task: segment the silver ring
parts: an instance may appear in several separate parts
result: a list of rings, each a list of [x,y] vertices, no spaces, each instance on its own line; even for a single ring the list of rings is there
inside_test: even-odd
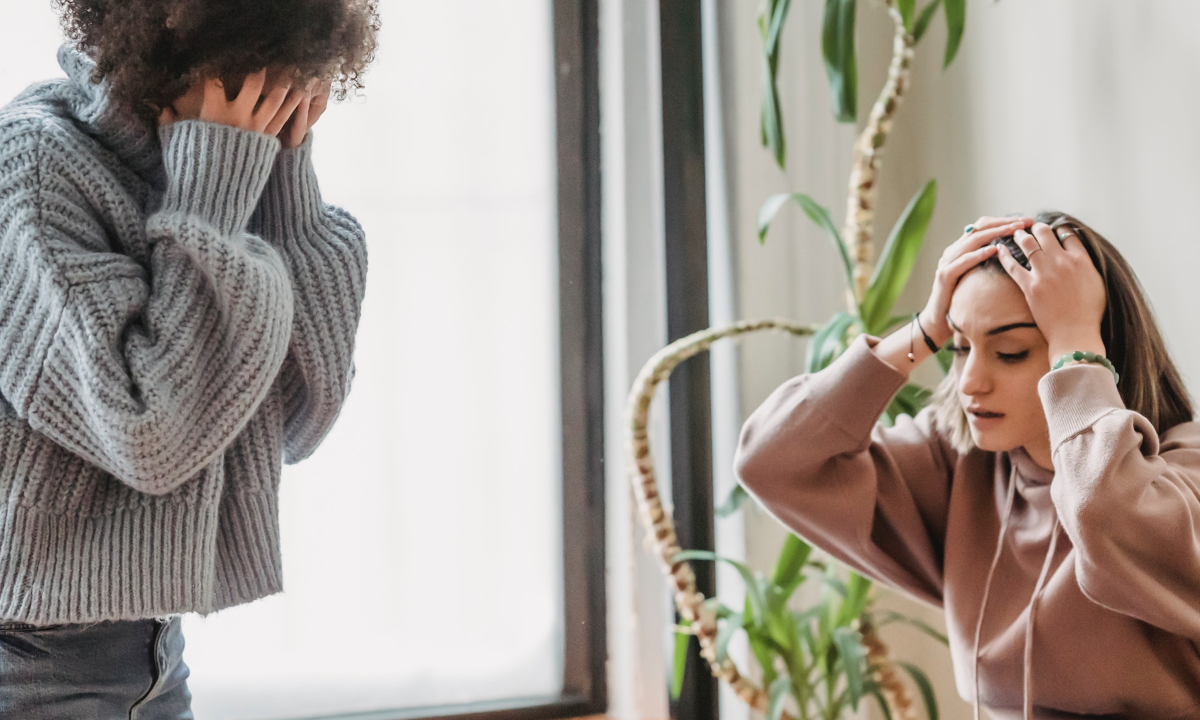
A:
[[[1044,249],[1040,246],[1026,253],[1026,258],[1028,259],[1032,254],[1037,252],[1040,251],[1044,251]]]
[[[964,234],[968,235],[975,231],[975,227],[973,224],[967,224],[964,228]]]
[[[1059,237],[1060,242],[1065,242],[1065,240],[1071,237],[1080,237],[1076,233],[1070,232],[1072,233],[1067,233],[1057,237]]]

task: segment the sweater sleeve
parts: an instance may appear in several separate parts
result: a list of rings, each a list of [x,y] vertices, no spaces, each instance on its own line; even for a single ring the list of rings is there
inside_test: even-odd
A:
[[[34,429],[143,493],[169,494],[219,457],[240,432],[265,398],[285,356],[292,315],[292,297],[285,268],[276,250],[243,231],[279,149],[277,138],[196,120],[177,123],[160,129],[167,183],[161,205],[144,221],[125,196],[107,190],[114,181],[94,164],[78,163],[79,153],[94,152],[75,132],[46,119],[36,132],[0,133],[0,155],[6,162],[4,182],[13,192],[0,206],[0,393]],[[117,252],[116,243],[143,247],[144,253]]]
[[[1077,365],[1050,372],[1039,381],[1039,391],[1048,421],[1055,474],[1050,490],[1059,518],[1076,552],[1075,570],[1082,591],[1094,602],[1173,633],[1200,641],[1200,427],[1190,421],[1166,430],[1161,438],[1147,418],[1126,408],[1108,369],[1093,365]]]
[[[251,228],[279,250],[290,273],[295,301],[295,314],[290,344],[280,380],[284,395],[285,419],[284,461],[292,465],[310,456],[332,428],[348,395],[355,372],[353,355],[364,295],[368,260],[364,232],[356,219],[342,209],[323,203],[311,159],[313,132],[301,147],[280,152],[260,204],[251,220]]]
[[[801,375],[783,384],[752,414],[743,427],[735,461],[741,483],[773,516],[802,537],[859,571],[938,606],[942,604],[944,538],[948,512],[950,480],[956,454],[933,425],[932,409],[926,408],[914,418],[902,415],[891,429],[876,422],[892,398],[907,380],[905,375],[872,352],[879,338],[862,334],[834,363],[818,373]]]

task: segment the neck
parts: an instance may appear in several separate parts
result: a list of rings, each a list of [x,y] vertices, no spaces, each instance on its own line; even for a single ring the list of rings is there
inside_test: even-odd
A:
[[[1025,451],[1036,464],[1045,469],[1053,471],[1054,467],[1052,459],[1049,437],[1046,437],[1035,442],[1024,446]]]

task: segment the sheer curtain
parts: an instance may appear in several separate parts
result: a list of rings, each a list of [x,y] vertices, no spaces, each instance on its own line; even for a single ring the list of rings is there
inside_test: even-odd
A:
[[[297,717],[558,694],[561,688],[563,618],[555,141],[551,3],[540,0],[466,0],[457,4],[383,0],[381,47],[364,97],[331,108],[315,129],[315,162],[325,199],[354,213],[368,233],[371,266],[357,352],[354,388],[338,424],[313,458],[284,470],[282,501],[285,593],[184,624],[196,715],[214,720]],[[35,80],[61,75],[53,56],[60,37],[49,5],[6,2],[0,17],[0,103]]]

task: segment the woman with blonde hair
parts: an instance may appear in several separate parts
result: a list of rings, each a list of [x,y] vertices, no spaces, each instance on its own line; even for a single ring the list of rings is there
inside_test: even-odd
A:
[[[862,334],[829,368],[784,382],[752,415],[744,426],[735,464],[743,485],[781,522],[858,571],[944,609],[960,696],[1000,718],[1196,718],[1200,697],[1200,458],[1200,425],[1134,273],[1112,244],[1079,220],[1057,212],[1030,218],[981,218],[943,252],[927,307],[885,339]],[[927,408],[888,427],[876,422],[913,368],[953,337],[954,363]]]

